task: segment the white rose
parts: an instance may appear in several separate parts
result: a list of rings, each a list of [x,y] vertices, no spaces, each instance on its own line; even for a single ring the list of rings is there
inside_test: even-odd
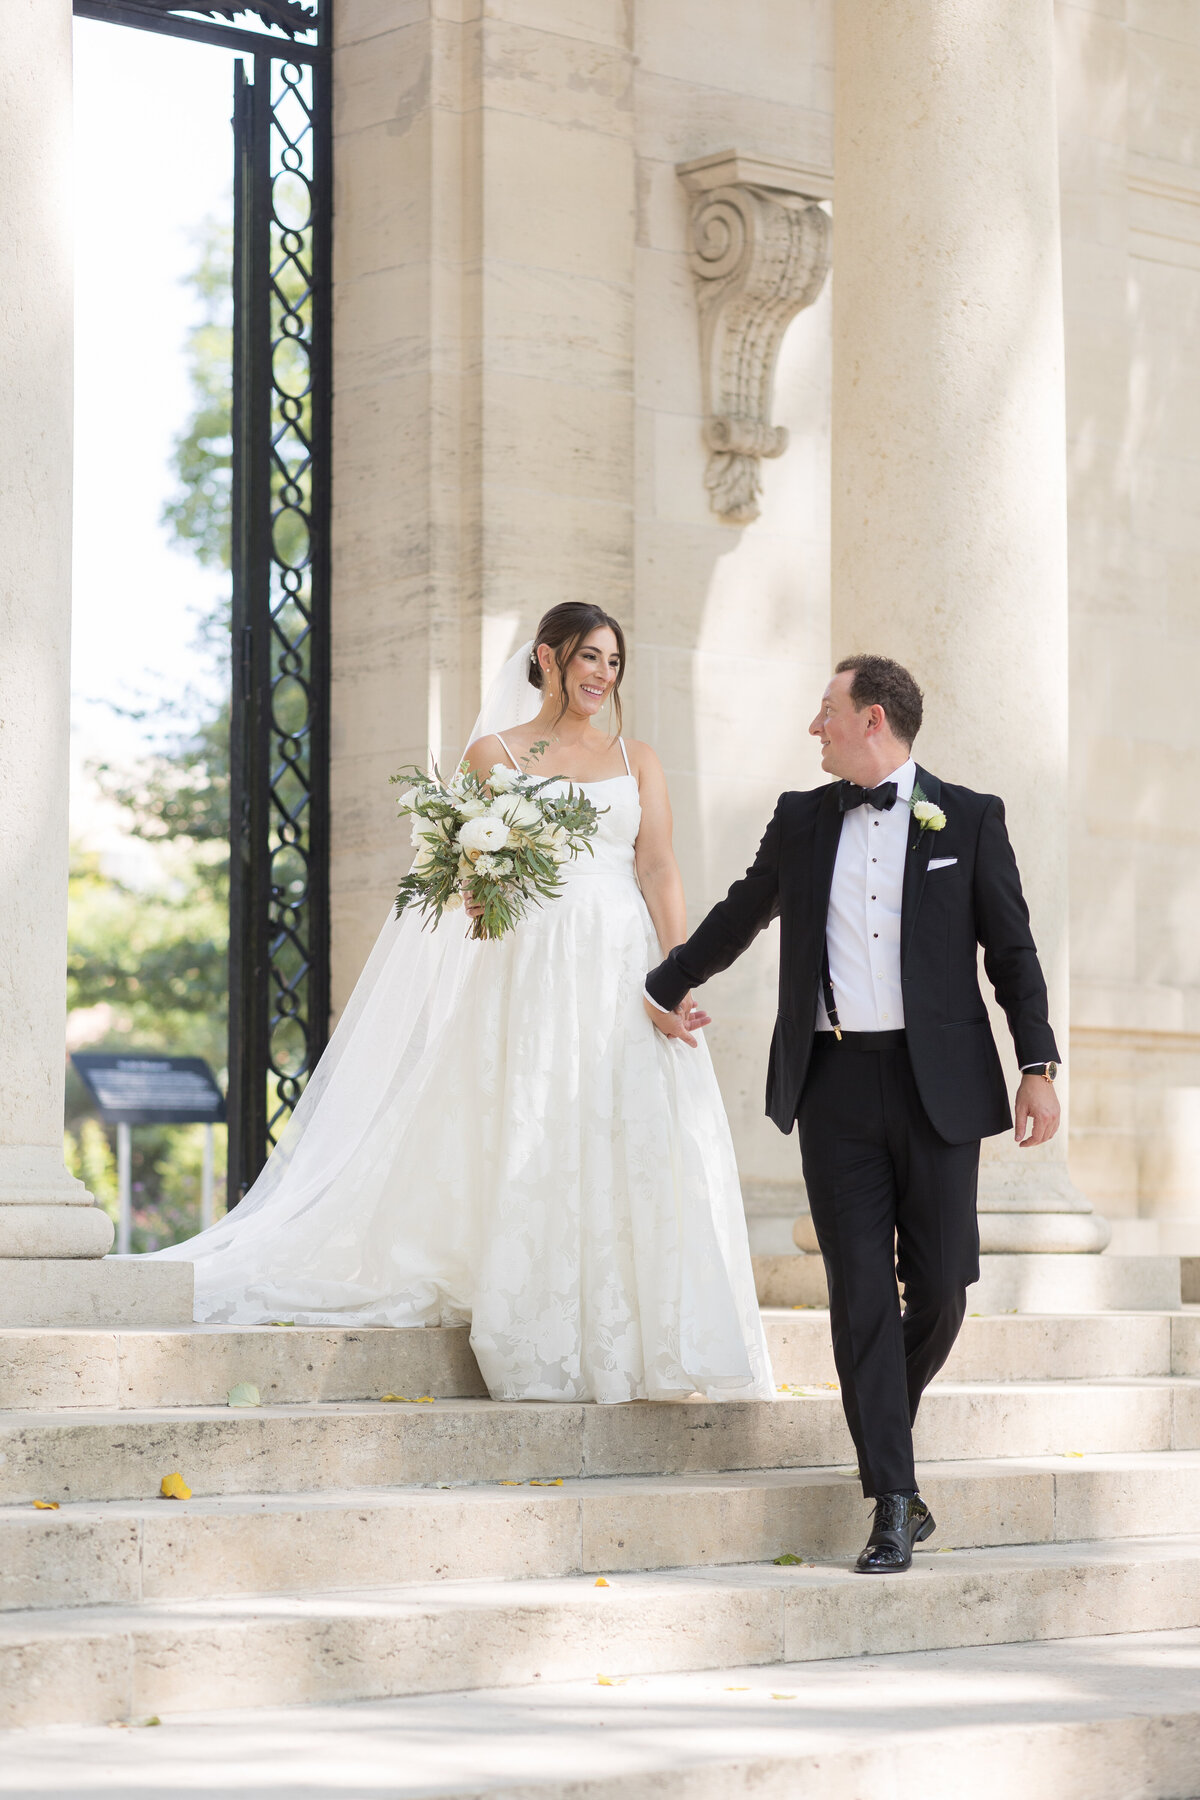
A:
[[[512,794],[493,804],[492,814],[507,822],[514,829],[527,833],[537,828],[542,823],[542,815],[539,807],[532,801],[518,794]]]
[[[473,796],[462,802],[460,809],[465,819],[472,819],[480,816],[487,811],[487,802],[477,796]]]
[[[412,867],[415,873],[424,874],[435,865],[437,858],[437,852],[434,844],[429,838],[422,838],[419,842]]]
[[[414,787],[410,787],[397,799],[397,810],[402,814],[411,811],[419,797],[418,792]]]
[[[490,812],[467,821],[459,833],[458,842],[466,853],[502,851],[507,845],[509,840],[509,829],[503,819]]]
[[[494,765],[488,778],[488,784],[494,793],[504,794],[510,792],[521,778],[518,771],[504,764]]]
[[[451,912],[459,910],[463,905],[463,899],[460,893],[453,891],[447,896],[442,909],[447,912]]]
[[[913,815],[924,830],[938,831],[942,830],[946,823],[946,817],[943,811],[932,802],[922,801],[914,804],[912,808]]]

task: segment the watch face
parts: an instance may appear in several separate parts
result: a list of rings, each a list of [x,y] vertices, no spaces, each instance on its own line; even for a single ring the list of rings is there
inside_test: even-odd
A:
[[[1058,1067],[1057,1063],[1050,1061],[1045,1066],[1045,1072],[1048,1078],[1053,1081],[1058,1073]]]

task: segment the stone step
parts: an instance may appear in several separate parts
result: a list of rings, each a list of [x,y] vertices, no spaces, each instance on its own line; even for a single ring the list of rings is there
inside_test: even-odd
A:
[[[811,1560],[853,1560],[866,1538],[871,1512],[852,1473],[827,1470],[766,1470],[757,1474],[565,1479],[561,1487],[505,1486],[385,1490],[71,1505],[51,1513],[18,1506],[0,1509],[0,1610],[118,1605],[244,1595],[389,1587],[412,1582],[515,1579],[765,1562],[787,1552]],[[1200,1520],[1200,1451],[919,1465],[921,1488],[939,1522],[938,1547],[979,1547],[1187,1533]]]
[[[153,1498],[164,1476],[178,1470],[196,1495],[280,1493],[563,1477],[838,1466],[854,1459],[837,1391],[822,1387],[784,1394],[775,1402],[689,1402],[601,1406],[456,1400],[397,1405],[361,1404],[0,1415],[0,1504]],[[925,1395],[915,1433],[917,1456],[927,1462],[1039,1457],[1075,1452],[1126,1453],[1200,1449],[1200,1379],[1171,1378],[1080,1383],[938,1384]]]
[[[634,1676],[619,1685],[600,1684],[593,1669],[579,1682],[325,1706],[310,1705],[163,1719],[160,1729],[115,1731],[99,1726],[0,1735],[5,1792],[64,1800],[148,1800],[183,1791],[195,1800],[341,1800],[370,1795],[399,1800],[660,1800],[931,1800],[1082,1800],[1176,1800],[1196,1793],[1200,1753],[1200,1632],[1188,1629],[772,1666],[723,1666],[702,1672]]]
[[[590,1576],[522,1582],[460,1582],[323,1596],[216,1600],[5,1615],[0,1621],[0,1727],[112,1721],[210,1708],[340,1701],[591,1678],[818,1660],[1099,1633],[1182,1629],[1200,1626],[1200,1537],[922,1553],[905,1577],[863,1578],[844,1568],[762,1566],[615,1576],[602,1588]]]
[[[1165,1375],[1200,1376],[1200,1309],[1178,1312],[1041,1315],[1037,1314],[968,1316],[940,1379],[975,1382],[1020,1382]],[[827,1309],[764,1309],[763,1320],[778,1383],[811,1383],[835,1378]]]
[[[197,1326],[171,1331],[0,1330],[0,1410],[159,1408],[220,1404],[236,1382],[252,1381],[269,1405],[370,1400],[388,1392],[465,1399],[486,1393],[464,1329],[380,1330]],[[1200,1375],[1200,1308],[1182,1312],[983,1316],[968,1318],[943,1375],[948,1379],[1010,1381],[1082,1379],[1097,1376]],[[763,1312],[777,1382],[816,1383],[834,1379],[827,1310],[784,1308]]]
[[[387,1392],[444,1397],[483,1397],[487,1392],[471,1352],[466,1329],[349,1330],[328,1328],[193,1326],[164,1331],[0,1330],[0,1410],[190,1407],[222,1403],[235,1383],[254,1382],[266,1403],[312,1403],[377,1399]]]
[[[1178,1255],[1040,1254],[986,1254],[981,1257],[981,1280],[968,1290],[968,1310],[987,1314],[1020,1313],[1075,1313],[1176,1310],[1183,1299],[1181,1265]],[[757,1295],[763,1307],[828,1304],[823,1259],[815,1254],[753,1256]]]

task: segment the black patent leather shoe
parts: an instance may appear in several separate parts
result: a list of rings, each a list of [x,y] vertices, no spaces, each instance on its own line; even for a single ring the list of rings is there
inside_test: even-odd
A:
[[[903,1572],[911,1566],[914,1545],[929,1538],[936,1528],[933,1516],[920,1496],[892,1493],[877,1496],[873,1527],[867,1544],[855,1563],[856,1572],[885,1573]]]

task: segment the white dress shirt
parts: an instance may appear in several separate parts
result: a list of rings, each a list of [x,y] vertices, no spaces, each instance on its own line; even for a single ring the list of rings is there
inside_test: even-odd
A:
[[[904,1029],[900,960],[902,888],[911,817],[909,806],[917,774],[912,757],[880,781],[896,782],[897,802],[885,812],[865,804],[843,815],[830,895],[827,930],[831,981],[841,1030],[856,1032],[890,1031]],[[831,1031],[822,988],[817,1005],[817,1030]]]

